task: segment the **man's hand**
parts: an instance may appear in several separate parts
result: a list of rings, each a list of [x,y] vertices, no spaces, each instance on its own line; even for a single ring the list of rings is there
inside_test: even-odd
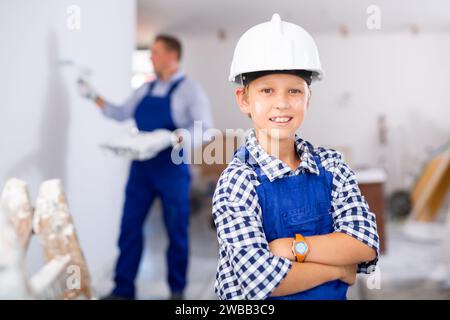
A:
[[[97,94],[96,92],[93,88],[89,82],[82,78],[78,78],[77,83],[79,94],[85,98],[92,100],[95,100],[96,96],[97,98]]]
[[[102,110],[103,110],[105,105],[105,102],[102,97],[96,96],[94,100],[95,104]]]
[[[96,92],[90,84],[89,82],[82,78],[79,78],[77,81],[78,90],[80,95],[87,99],[89,99],[93,101],[102,111],[105,105],[105,102]]]

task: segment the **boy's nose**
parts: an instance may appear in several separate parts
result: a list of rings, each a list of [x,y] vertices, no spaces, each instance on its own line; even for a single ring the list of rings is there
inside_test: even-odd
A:
[[[289,102],[285,99],[278,99],[274,105],[275,108],[278,109],[283,110],[281,109],[286,109],[290,107],[289,104]]]

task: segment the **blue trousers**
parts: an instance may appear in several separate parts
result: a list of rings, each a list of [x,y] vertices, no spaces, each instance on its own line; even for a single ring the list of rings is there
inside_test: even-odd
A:
[[[190,183],[189,169],[186,164],[176,165],[163,159],[164,153],[157,158],[145,161],[134,161],[131,166],[129,177],[126,188],[126,196],[121,224],[119,243],[120,252],[115,271],[115,280],[116,286],[113,293],[117,295],[131,298],[135,298],[135,287],[134,283],[138,270],[143,250],[143,225],[155,197],[160,197],[163,209],[163,217],[169,240],[169,245],[166,255],[168,270],[167,278],[171,291],[177,293],[182,293],[186,285],[186,277],[188,262],[188,233],[190,209],[189,191]]]

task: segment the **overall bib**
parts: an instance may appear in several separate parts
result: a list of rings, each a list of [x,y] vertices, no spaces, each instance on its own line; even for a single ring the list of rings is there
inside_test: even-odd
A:
[[[154,158],[143,161],[132,161],[127,185],[119,241],[120,254],[117,263],[115,273],[115,280],[116,286],[112,294],[131,298],[135,298],[135,288],[134,283],[138,270],[143,249],[143,224],[155,197],[159,197],[162,203],[164,223],[169,237],[169,245],[166,255],[168,266],[168,280],[171,291],[175,293],[182,293],[186,284],[186,275],[188,263],[188,231],[190,208],[189,192],[190,184],[190,176],[188,164],[174,164],[171,160],[171,146],[161,152]],[[177,130],[171,115],[171,97],[174,91],[184,78],[173,83],[165,97],[152,96],[151,92],[156,82],[150,85],[148,94],[144,97],[137,107],[134,116],[139,131],[150,131],[162,128],[170,130]]]
[[[332,174],[324,169],[317,155],[313,153],[314,159],[320,171],[319,175],[308,172],[275,180],[271,182],[258,165],[249,163],[249,151],[242,145],[236,152],[236,156],[247,163],[255,172],[260,183],[256,188],[257,193],[262,212],[263,228],[268,242],[279,238],[292,237],[297,233],[308,236],[327,234],[334,232],[331,211],[331,200]],[[335,280],[302,292],[286,296],[267,298],[271,300],[321,300],[330,299],[341,300],[346,299],[348,285],[340,280]]]

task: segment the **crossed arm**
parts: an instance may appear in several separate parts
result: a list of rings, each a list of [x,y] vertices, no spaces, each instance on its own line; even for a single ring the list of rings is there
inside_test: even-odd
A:
[[[341,266],[371,261],[376,258],[376,251],[372,248],[360,241],[346,234],[338,232],[330,233],[330,234],[306,237],[305,239],[309,249],[305,262],[311,262],[332,265]],[[291,249],[292,246],[293,238],[279,238],[269,243],[270,250],[275,255],[287,258],[292,261],[296,261]]]
[[[301,263],[296,262],[291,250],[293,238],[279,238],[269,243],[269,248],[274,255],[283,257],[293,261],[291,269],[288,274],[275,289],[272,293],[273,296],[279,296],[291,294],[309,289],[324,283],[339,279],[349,284],[353,284],[356,276],[356,267],[358,263],[371,261],[376,258],[376,251],[372,248],[358,240],[346,234],[336,232],[324,235],[305,237],[309,250],[305,262]]]

